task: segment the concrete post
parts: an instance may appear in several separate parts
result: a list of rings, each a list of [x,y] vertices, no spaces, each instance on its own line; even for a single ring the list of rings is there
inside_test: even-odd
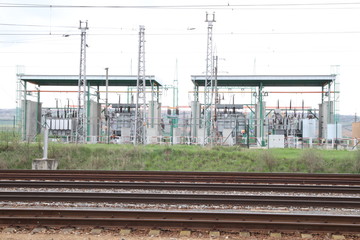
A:
[[[48,154],[48,133],[49,131],[47,123],[45,123],[44,136],[44,143],[43,156],[43,160],[47,160]]]
[[[47,123],[45,123],[44,136],[44,141],[43,158],[41,159],[36,159],[32,161],[32,169],[35,170],[56,170],[58,166],[58,161],[54,159],[48,159],[48,131],[49,131]]]

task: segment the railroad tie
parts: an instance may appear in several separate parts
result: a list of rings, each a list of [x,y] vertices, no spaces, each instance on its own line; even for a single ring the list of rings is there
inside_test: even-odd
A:
[[[277,232],[273,232],[275,233],[270,233],[270,237],[273,238],[281,238],[282,236],[282,234]]]
[[[332,239],[337,240],[343,240],[346,238],[342,235],[332,235]]]
[[[250,237],[250,232],[239,232],[239,236],[243,238]]]
[[[90,233],[92,235],[100,235],[102,233],[103,229],[99,228],[95,228],[91,230]]]
[[[4,233],[15,233],[17,230],[17,228],[12,227],[8,227],[4,229],[3,232]]]
[[[301,234],[301,238],[304,239],[312,239],[313,238],[312,234]]]
[[[153,229],[149,231],[148,235],[151,236],[157,236],[155,237],[160,236],[160,230],[156,229]]]
[[[131,229],[121,229],[119,233],[120,233],[121,236],[126,236],[130,234],[131,233]]]
[[[46,232],[48,230],[46,228],[42,227],[36,227],[38,228],[34,228],[31,232],[31,234],[42,233]]]
[[[179,233],[180,237],[190,237],[191,235],[191,231],[187,230],[180,231],[180,235]]]
[[[218,231],[210,231],[209,236],[209,237],[214,238],[219,238],[220,236],[220,232]]]

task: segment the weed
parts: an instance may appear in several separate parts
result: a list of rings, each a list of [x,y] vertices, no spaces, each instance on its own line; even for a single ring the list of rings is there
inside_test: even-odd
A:
[[[356,173],[360,173],[360,150],[356,150],[354,155],[353,168],[354,172]]]
[[[320,172],[324,171],[325,163],[325,162],[320,153],[318,150],[311,149],[307,149],[303,151],[299,158],[299,162],[304,165],[307,172],[311,173]]]
[[[106,144],[65,144],[49,142],[48,157],[59,160],[59,169],[86,169],[119,170],[139,170],[208,171],[271,172],[319,172],[334,173],[339,172],[360,173],[360,152],[316,150],[286,149],[275,149],[267,150],[220,146],[210,147],[176,145],[172,146],[158,145],[142,146]],[[30,169],[32,160],[37,158],[41,158],[43,153],[38,143],[23,143],[17,140],[6,143],[6,141],[0,142],[0,169]]]
[[[276,167],[278,166],[278,162],[274,155],[271,151],[272,150],[264,150],[260,155],[260,157],[264,165],[265,165],[269,172],[273,172]]]

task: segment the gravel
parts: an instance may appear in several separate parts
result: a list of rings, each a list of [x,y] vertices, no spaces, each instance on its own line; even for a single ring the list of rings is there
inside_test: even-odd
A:
[[[112,209],[147,209],[151,210],[156,209],[186,211],[202,211],[200,210],[215,211],[253,213],[263,212],[264,213],[315,214],[313,213],[328,215],[336,214],[351,215],[360,215],[360,209],[351,208],[347,208],[301,207],[258,206],[236,205],[220,204],[222,205],[206,204],[156,204],[122,203],[96,202],[24,202],[0,201],[0,208],[24,208],[28,207],[33,208],[60,208],[95,209],[102,208],[111,210]],[[267,196],[312,196],[355,197],[360,197],[360,194],[318,193],[302,193],[280,192],[245,192],[229,191],[217,192],[202,191],[156,190],[143,190],[135,189],[131,190],[127,189],[79,189],[57,188],[2,188],[0,191],[15,192],[21,191],[32,192],[81,192],[114,193],[159,193],[194,194],[194,193],[201,194],[235,195],[258,195],[266,197]]]

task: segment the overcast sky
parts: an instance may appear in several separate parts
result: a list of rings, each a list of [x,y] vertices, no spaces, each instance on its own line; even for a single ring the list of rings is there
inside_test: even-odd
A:
[[[147,1],[134,0],[130,1],[89,0],[85,1],[47,0],[30,1],[20,0],[0,0],[0,73],[2,86],[0,90],[0,108],[14,108],[16,104],[16,79],[17,65],[23,65],[25,74],[79,74],[80,42],[79,20],[88,20],[87,74],[105,74],[104,67],[109,67],[109,74],[137,74],[138,36],[139,25],[145,25],[146,53],[146,74],[152,74],[163,84],[171,85],[176,75],[176,60],[178,68],[180,105],[188,105],[192,98],[188,91],[192,90],[190,75],[203,74],[205,70],[207,25],[205,21],[205,12],[215,12],[216,21],[213,28],[215,53],[219,56],[219,74],[331,74],[331,66],[338,65],[340,74],[341,106],[340,113],[345,114],[360,113],[360,106],[357,102],[360,86],[359,80],[360,58],[360,1],[319,0],[315,1],[298,0],[274,1],[235,0]],[[308,94],[294,94],[290,96],[280,94],[268,96],[265,100],[268,106],[274,105],[279,98],[281,106],[288,106],[291,97],[293,106],[300,106],[303,99],[306,106],[316,107],[320,100],[320,95]],[[45,106],[54,106],[54,99],[72,98],[76,102],[77,95],[63,93],[48,95],[44,93],[42,97]],[[168,99],[172,94],[163,92],[163,105],[171,105]],[[229,96],[225,96],[224,103],[231,100]],[[241,96],[236,96],[238,101],[242,101]],[[113,101],[119,97],[112,95]]]

